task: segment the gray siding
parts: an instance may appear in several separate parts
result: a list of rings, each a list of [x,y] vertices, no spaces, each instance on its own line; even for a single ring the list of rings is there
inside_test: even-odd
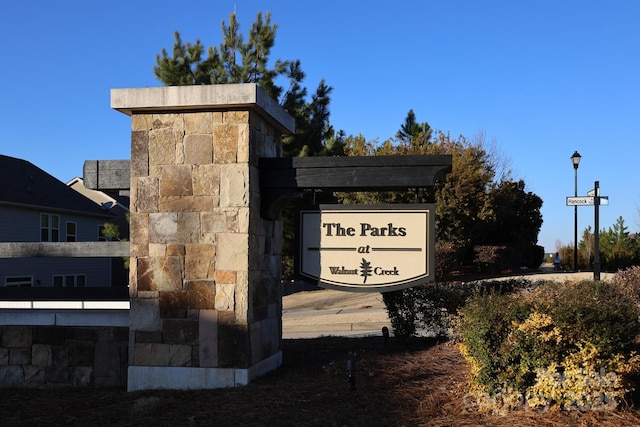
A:
[[[13,208],[15,207],[0,206],[0,241],[7,242],[17,242],[40,241],[40,212],[32,210]]]
[[[33,277],[34,286],[53,287],[53,275],[85,275],[86,279],[85,287],[96,287],[111,286],[111,258],[0,258],[0,287],[5,285],[5,277]],[[23,209],[13,206],[0,205],[0,242],[40,242],[40,213],[57,214],[60,218],[59,229],[59,241],[66,242],[66,222],[76,222],[76,242],[97,241],[99,226],[107,220],[97,216],[81,215],[65,212],[50,211],[45,208]],[[113,262],[122,262],[116,258]]]
[[[77,241],[97,241],[99,226],[107,222],[107,218],[93,217],[60,212],[50,211],[45,208],[39,209],[21,209],[16,207],[0,206],[0,241],[7,242],[36,242],[40,241],[40,213],[57,214],[60,218],[60,241],[66,241],[66,222],[76,222]]]
[[[86,275],[86,287],[111,287],[111,258],[21,258],[19,259],[0,259],[0,286],[5,286],[5,277],[14,277],[29,276],[33,277],[34,286],[48,287],[53,286],[53,275]],[[113,262],[121,262],[119,258],[115,258]],[[127,284],[114,284],[114,286],[123,285]]]

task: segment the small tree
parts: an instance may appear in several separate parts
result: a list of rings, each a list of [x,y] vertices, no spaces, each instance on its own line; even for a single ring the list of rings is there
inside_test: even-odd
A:
[[[103,224],[102,235],[109,240],[118,241],[122,240],[126,241],[128,239],[121,238],[120,233],[120,229],[118,225],[113,223],[108,222]],[[124,267],[127,271],[130,267],[130,257],[124,257],[123,262]],[[126,218],[129,223],[130,220],[130,215],[128,212]]]
[[[615,270],[631,266],[637,258],[636,255],[637,254],[635,241],[631,237],[623,218],[619,217],[616,223],[606,231],[601,231],[600,236],[600,246],[601,260],[604,268],[611,270]]]
[[[582,240],[578,243],[579,258],[582,262],[583,259],[585,263],[579,262],[579,267],[586,267],[591,266],[594,258],[594,254],[593,252],[595,247],[594,243],[595,237],[592,229],[589,225],[584,231],[582,236]]]

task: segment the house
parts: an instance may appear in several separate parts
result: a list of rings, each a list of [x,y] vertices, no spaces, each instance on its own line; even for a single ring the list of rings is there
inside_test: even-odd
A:
[[[111,210],[93,201],[26,160],[0,155],[0,242],[86,242],[103,240],[102,232],[105,223],[113,221],[114,215]],[[112,260],[108,258],[55,258],[33,257],[31,258],[0,258],[0,287],[18,286],[24,287],[112,287]]]
[[[83,195],[102,207],[105,210],[110,212],[113,216],[110,222],[116,225],[119,231],[119,239],[128,239],[129,235],[129,222],[128,220],[130,199],[128,195],[116,194],[112,194],[87,188],[84,184],[84,180],[80,177],[76,177],[65,184]],[[99,239],[109,240],[111,237],[104,236],[101,232]]]
[[[83,178],[76,177],[66,183],[66,185],[88,198],[112,214],[112,218],[109,222],[116,226],[119,233],[117,237],[108,236],[103,233],[104,227],[100,225],[99,240],[128,240],[129,236],[129,211],[130,198],[128,193],[122,194],[111,194],[101,191],[90,189],[85,187]],[[118,258],[113,258],[111,262],[112,266],[111,276],[112,284],[119,286],[125,286],[128,282],[128,267],[125,260]]]

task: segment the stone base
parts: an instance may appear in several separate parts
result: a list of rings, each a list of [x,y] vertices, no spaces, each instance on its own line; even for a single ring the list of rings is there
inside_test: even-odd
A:
[[[4,316],[0,315],[0,389],[10,387],[22,387],[46,389],[73,386],[81,387],[96,386],[122,387],[126,385],[128,336],[126,327],[118,326],[93,326],[102,317],[88,310],[79,310],[67,317],[64,311],[49,313],[45,310],[24,310],[24,313],[16,312],[16,318],[20,321],[25,321],[24,325],[1,325]],[[88,320],[87,326],[80,326],[84,320]],[[114,319],[122,317],[114,313]],[[62,325],[74,324],[76,326],[59,326]],[[106,322],[111,325],[115,322]]]
[[[282,363],[282,353],[279,352],[247,369],[231,368],[204,368],[182,367],[134,366],[128,366],[128,392],[144,390],[161,389],[179,390],[224,388],[247,385],[253,380],[278,368]]]

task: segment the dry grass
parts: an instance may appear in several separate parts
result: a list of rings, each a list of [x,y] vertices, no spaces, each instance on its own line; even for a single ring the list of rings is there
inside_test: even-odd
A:
[[[520,411],[504,415],[482,415],[465,404],[466,365],[456,348],[448,343],[438,343],[425,339],[416,340],[407,345],[391,341],[386,349],[379,337],[357,338],[324,337],[315,339],[283,341],[283,367],[245,387],[202,391],[150,391],[129,393],[121,389],[54,389],[48,390],[0,389],[0,426],[45,426],[62,425],[85,426],[261,426],[526,426],[609,426],[614,427],[640,425],[640,411],[630,408],[608,413],[604,412],[541,413]],[[351,352],[357,360],[356,389],[351,389],[346,373],[346,364]]]

